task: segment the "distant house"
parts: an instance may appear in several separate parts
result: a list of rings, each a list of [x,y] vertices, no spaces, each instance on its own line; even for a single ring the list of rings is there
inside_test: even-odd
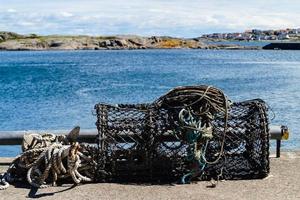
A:
[[[254,35],[254,40],[260,41],[262,38],[262,36],[260,35]]]
[[[273,35],[269,36],[268,40],[277,40],[278,39],[276,35]]]
[[[234,37],[235,36],[231,33],[228,33],[226,37],[226,39],[233,39]]]
[[[292,34],[298,34],[298,32],[299,34],[298,29],[293,29],[289,32]]]
[[[278,39],[281,40],[285,40],[290,39],[290,37],[288,33],[281,33],[278,35]]]
[[[212,36],[212,38],[217,39],[222,39],[222,34],[220,33],[213,33]]]
[[[242,33],[237,32],[227,33],[218,33],[206,34],[201,36],[202,38],[206,38],[222,40],[224,39],[227,40],[248,40],[246,41],[253,40],[258,40],[256,41],[263,40],[288,40],[292,38],[298,38],[300,35],[300,28],[296,29],[292,29],[288,28],[287,29],[269,30],[261,30],[257,29],[247,30]]]
[[[263,33],[262,34],[266,35],[270,35],[270,30],[265,30],[261,32]]]
[[[262,33],[262,31],[258,29],[253,29],[252,32],[253,34],[258,35]]]
[[[235,40],[245,40],[242,34],[238,34],[235,36]]]

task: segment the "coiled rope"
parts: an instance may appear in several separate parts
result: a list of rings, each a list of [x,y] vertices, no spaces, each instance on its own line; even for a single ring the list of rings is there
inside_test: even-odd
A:
[[[32,186],[38,188],[44,188],[53,185],[54,187],[59,179],[64,179],[71,178],[76,185],[82,182],[89,182],[93,181],[93,173],[94,167],[97,163],[93,160],[88,148],[92,148],[84,145],[80,145],[76,142],[66,142],[66,137],[49,134],[42,135],[32,134],[24,137],[23,148],[24,152],[13,161],[6,173],[0,175],[0,191],[9,188],[9,183],[20,180],[26,177],[27,182]],[[30,139],[30,145],[27,145],[26,140]],[[75,127],[76,131],[79,133],[79,128]],[[23,172],[22,174],[18,174],[18,172]]]

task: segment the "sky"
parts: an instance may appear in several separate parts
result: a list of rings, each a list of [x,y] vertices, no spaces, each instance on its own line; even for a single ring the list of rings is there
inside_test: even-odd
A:
[[[152,36],[153,35],[166,35],[178,37],[197,37],[205,33],[222,32],[240,32],[250,29],[270,29],[293,28],[300,28],[300,0],[253,0],[249,1],[237,0],[130,0],[22,0],[0,0],[0,31],[11,31],[24,34],[34,33],[44,35],[56,34],[77,35],[121,35],[126,34]]]

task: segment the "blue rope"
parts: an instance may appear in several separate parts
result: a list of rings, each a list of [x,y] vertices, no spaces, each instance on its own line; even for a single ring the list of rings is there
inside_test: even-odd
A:
[[[179,118],[183,124],[187,125],[188,126],[184,126],[186,133],[186,141],[188,142],[187,155],[186,160],[198,165],[200,169],[192,170],[181,178],[181,183],[184,184],[189,183],[196,173],[200,172],[200,173],[204,171],[206,164],[205,160],[203,159],[203,155],[204,153],[205,155],[208,144],[208,140],[206,143],[204,147],[202,147],[201,152],[201,157],[198,159],[195,154],[195,146],[197,142],[198,139],[202,137],[202,133],[198,128],[201,122],[199,119],[195,119],[191,114],[192,113],[188,110],[182,109],[180,113],[179,114]]]

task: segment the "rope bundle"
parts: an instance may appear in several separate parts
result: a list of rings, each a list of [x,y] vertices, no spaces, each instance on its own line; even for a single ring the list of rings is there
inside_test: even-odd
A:
[[[18,180],[22,180],[26,177],[27,182],[34,187],[41,188],[47,187],[51,185],[55,186],[58,180],[71,178],[75,184],[79,184],[81,182],[88,182],[93,181],[92,174],[96,164],[89,152],[89,147],[82,145],[80,145],[76,142],[69,142],[65,136],[58,136],[49,134],[40,135],[34,134],[24,136],[22,148],[25,151],[13,161],[6,173],[1,174],[0,191],[9,187],[9,182],[13,182]],[[79,127],[77,127],[69,134],[70,138],[75,131],[78,136],[79,131]],[[72,138],[68,139],[72,141]]]
[[[178,117],[179,125],[181,130],[180,132],[182,140],[188,145],[186,158],[192,167],[187,174],[184,175],[181,180],[182,183],[190,182],[191,179],[202,174],[206,164],[214,164],[218,162],[223,155],[224,151],[224,145],[227,128],[229,107],[229,101],[223,92],[216,88],[209,86],[200,86],[196,87],[190,86],[185,87],[179,87],[172,90],[164,96],[157,100],[156,104],[170,108],[179,111]],[[206,150],[210,140],[213,138],[213,121],[218,113],[218,115],[223,115],[223,137],[220,143],[220,149],[218,154],[219,156],[213,161],[208,161],[206,158]]]

